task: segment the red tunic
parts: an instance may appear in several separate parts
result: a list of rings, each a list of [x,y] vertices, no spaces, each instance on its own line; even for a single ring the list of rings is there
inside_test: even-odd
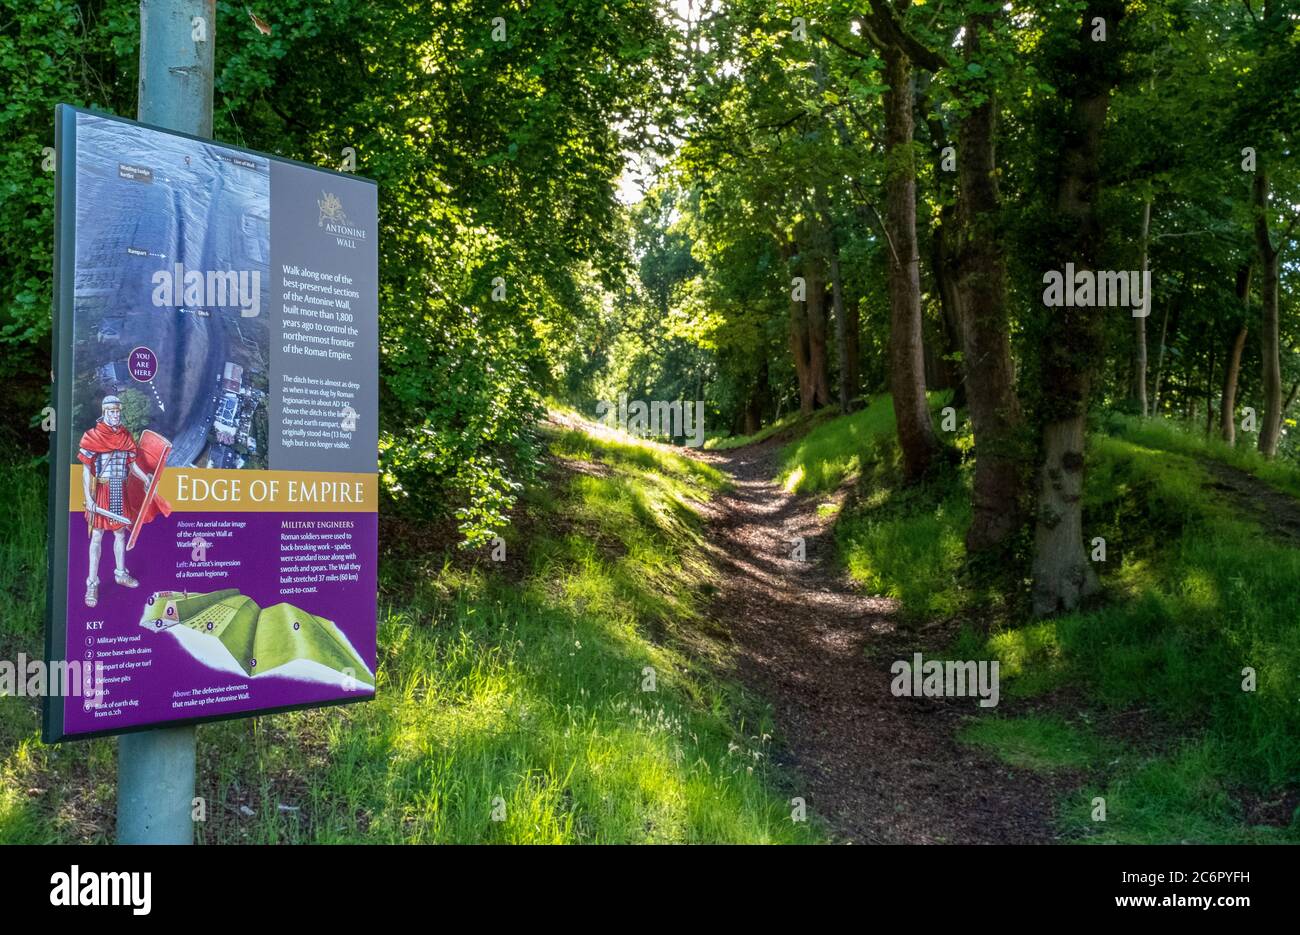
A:
[[[115,429],[100,420],[81,437],[77,458],[94,473],[96,469],[95,455],[115,451],[128,452],[128,469],[123,496],[123,515],[134,522],[146,495],[146,487],[130,470],[130,464],[136,460],[138,452],[136,443],[130,431],[121,425]],[[95,512],[92,516],[93,528],[113,531],[127,527],[122,524]],[[160,512],[164,515],[170,514],[169,504],[156,496],[142,522],[148,522]],[[108,483],[99,483],[95,491],[95,498],[97,506],[107,509],[110,505],[110,489]],[[140,468],[147,472],[157,469],[157,465],[141,457]]]

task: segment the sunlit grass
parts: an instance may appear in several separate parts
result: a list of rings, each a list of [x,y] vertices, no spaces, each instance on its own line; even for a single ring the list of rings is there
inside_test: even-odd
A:
[[[1300,781],[1300,711],[1295,703],[1300,663],[1300,550],[1272,539],[1232,503],[1212,492],[1207,471],[1184,455],[1201,447],[1180,442],[1162,450],[1169,428],[1132,433],[1139,441],[1110,437],[1092,438],[1085,492],[1085,525],[1108,542],[1107,562],[1098,566],[1109,595],[1099,606],[992,634],[973,650],[999,658],[1008,696],[1033,695],[1070,684],[1086,689],[1091,702],[1114,711],[1137,710],[1164,731],[1185,737],[1173,753],[1154,757],[1129,749],[1111,765],[1092,763],[1099,775],[1089,793],[1063,814],[1066,825],[1088,840],[1147,842],[1300,839],[1300,828],[1245,828],[1236,797],[1243,794],[1275,795]],[[1108,819],[1104,825],[1091,819],[1092,792],[1108,799]],[[1249,670],[1255,671],[1253,690],[1242,690]]]
[[[1173,844],[1177,843],[1295,843],[1300,837],[1300,829],[1293,818],[1288,827],[1247,823],[1236,796],[1238,780],[1223,769],[1232,756],[1213,740],[1200,740],[1186,744],[1165,757],[1126,756],[1112,777],[1104,783],[1090,783],[1070,797],[1063,810],[1062,825],[1085,843]],[[1105,808],[1105,821],[1097,820],[1099,805]]]
[[[1143,419],[1115,413],[1105,419],[1105,430],[1130,442],[1155,449],[1223,462],[1253,475],[1281,491],[1300,498],[1300,471],[1294,462],[1282,459],[1267,460],[1257,449],[1257,435],[1239,431],[1236,446],[1230,446],[1217,435],[1207,438],[1199,427],[1163,418]]]
[[[1261,466],[1256,455],[1185,435],[1169,424],[1119,419],[1109,422],[1113,435],[1090,435],[1083,505],[1086,543],[1105,540],[1105,560],[1096,563],[1106,594],[1083,610],[1044,621],[997,614],[990,633],[985,574],[968,570],[962,540],[970,518],[970,465],[908,488],[899,484],[899,451],[892,427],[881,418],[865,443],[853,438],[853,451],[862,452],[855,503],[839,517],[836,530],[841,559],[865,591],[898,598],[904,620],[963,619],[956,645],[932,648],[963,659],[999,659],[1004,701],[1008,703],[1064,691],[1101,711],[1136,713],[1163,734],[1182,738],[1172,753],[1156,754],[1098,735],[1074,717],[982,715],[962,735],[1015,765],[1052,772],[1081,770],[1092,792],[1119,803],[1105,825],[1092,821],[1091,795],[1068,803],[1061,824],[1073,837],[1111,841],[1222,841],[1300,839],[1300,828],[1245,828],[1239,796],[1284,797],[1300,778],[1300,550],[1275,540],[1211,487],[1211,476],[1197,460],[1217,456],[1264,476],[1278,489],[1300,491],[1300,471],[1284,463]],[[837,484],[851,432],[847,417],[810,434],[790,465],[806,469],[798,487],[819,486],[806,478],[813,465]],[[1254,691],[1241,690],[1247,669],[1255,671]]]
[[[805,435],[787,445],[781,452],[777,481],[787,492],[812,493],[834,490],[847,478],[860,472],[864,457],[873,439],[894,432],[894,416],[889,396],[876,396],[870,400],[867,408],[846,416],[837,417],[821,423]]]
[[[897,514],[872,517],[857,514],[845,521],[839,532],[849,573],[867,592],[882,594],[899,600],[910,616],[949,616],[962,608],[964,600],[958,579],[965,555],[962,535],[970,514],[959,498],[938,501],[930,515],[906,517]]]
[[[195,827],[203,842],[796,842],[817,840],[816,828],[791,822],[781,777],[769,760],[772,728],[765,711],[713,676],[698,659],[726,648],[709,638],[703,609],[713,573],[703,554],[703,524],[692,507],[723,488],[723,474],[661,446],[583,432],[552,430],[548,441],[557,457],[598,466],[589,473],[558,473],[523,497],[529,522],[505,532],[508,560],[504,569],[455,567],[442,556],[393,551],[382,563],[377,700],[365,704],[200,726],[198,794],[208,799],[207,820]],[[38,709],[26,699],[0,698],[0,841],[102,841],[111,837],[113,740],[97,740],[46,748],[37,742]],[[43,528],[43,485],[7,471],[2,478],[17,492],[16,512],[0,520],[5,552],[0,575],[32,574],[44,561]],[[41,591],[7,592],[6,641],[31,654],[39,652]]]
[[[1060,717],[1031,715],[1017,718],[989,716],[973,720],[959,732],[960,739],[973,745],[989,748],[1000,758],[1012,766],[1044,772],[1085,768],[1113,754],[1114,746],[1097,737],[1093,732],[1068,723]]]
[[[789,443],[782,450],[777,481],[787,492],[810,493],[832,491],[847,479],[858,476],[867,462],[878,455],[877,449],[881,443],[896,436],[896,425],[892,399],[887,393],[869,398],[866,408],[845,416],[829,415],[805,435]],[[936,412],[948,402],[950,390],[928,394],[932,412]],[[949,433],[942,433],[945,443],[960,442]]]
[[[792,411],[754,433],[749,435],[715,436],[707,439],[703,447],[707,450],[729,450],[764,441],[772,436],[805,420],[812,422],[825,417],[821,412],[807,418],[797,411]]]
[[[641,472],[642,476],[655,475],[673,485],[674,493],[697,492],[702,495],[719,491],[727,486],[727,476],[712,465],[681,455],[668,445],[638,438],[620,430],[592,424],[588,430],[580,431],[556,430],[547,426],[543,431],[553,455],[566,458],[591,461],[611,466],[618,465]]]
[[[817,505],[817,511],[818,515],[823,517],[836,515],[842,509],[842,505],[833,501],[827,501]]]
[[[945,468],[919,486],[907,487],[901,483],[901,463],[895,437],[895,420],[890,396],[873,397],[867,409],[834,419],[787,446],[783,453],[780,480],[788,490],[804,492],[834,490],[849,477],[857,477],[854,504],[839,514],[835,528],[840,556],[851,577],[867,591],[900,600],[904,616],[915,620],[954,614],[963,608],[971,597],[960,578],[965,559],[963,539],[970,520],[969,493],[964,471]],[[946,403],[947,393],[933,394],[931,404],[935,410]],[[962,442],[962,438],[945,437],[947,442]]]

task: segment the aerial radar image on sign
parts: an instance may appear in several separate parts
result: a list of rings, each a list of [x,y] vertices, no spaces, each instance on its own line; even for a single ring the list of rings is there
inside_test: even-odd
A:
[[[125,426],[136,436],[147,426],[171,441],[170,467],[266,469],[268,465],[270,172],[266,160],[220,146],[82,113],[77,115],[76,272],[74,298],[77,336],[74,417],[79,422],[97,415],[101,395],[118,397]]]
[[[139,624],[148,631],[172,634],[193,657],[212,668],[251,678],[272,675],[303,681],[338,685],[341,679],[350,690],[374,692],[374,675],[339,628],[333,622],[284,602],[264,608],[234,588],[204,593],[177,591],[154,592],[147,601]]]

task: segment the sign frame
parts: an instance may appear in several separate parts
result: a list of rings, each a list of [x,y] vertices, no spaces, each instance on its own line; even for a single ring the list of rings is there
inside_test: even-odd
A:
[[[46,609],[44,654],[47,676],[55,671],[55,663],[67,662],[70,527],[68,506],[71,494],[69,471],[77,429],[70,424],[73,409],[74,365],[77,179],[76,164],[76,127],[79,114],[245,154],[270,163],[278,163],[373,186],[378,194],[378,182],[350,172],[342,172],[293,159],[171,129],[90,108],[62,103],[55,105],[55,209],[53,290],[54,300],[51,337],[52,397],[55,414],[54,430],[50,434]],[[180,717],[104,729],[67,733],[64,714],[70,696],[55,694],[49,680],[42,701],[42,742],[50,744],[334,706],[373,701],[378,691],[378,622],[376,618],[376,652],[374,690],[349,696],[238,711]],[[378,252],[379,223],[376,215],[376,256]],[[376,313],[380,283],[376,277]]]

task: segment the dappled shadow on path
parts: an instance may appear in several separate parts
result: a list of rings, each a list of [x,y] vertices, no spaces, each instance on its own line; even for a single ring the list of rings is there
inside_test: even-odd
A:
[[[712,611],[719,628],[729,633],[736,655],[737,676],[771,703],[794,787],[790,794],[805,798],[810,813],[820,816],[839,840],[860,843],[1028,843],[1053,841],[1052,809],[1062,790],[1036,774],[1009,767],[954,739],[964,718],[977,712],[974,699],[896,698],[890,691],[889,662],[869,657],[873,641],[899,645],[894,601],[863,594],[834,563],[833,517],[849,492],[846,486],[830,496],[795,496],[776,486],[778,441],[727,451],[704,451],[696,456],[731,475],[734,487],[702,510],[710,519],[709,546],[723,577]],[[795,558],[796,539],[804,539],[804,562]],[[819,504],[834,504],[819,514]]]

